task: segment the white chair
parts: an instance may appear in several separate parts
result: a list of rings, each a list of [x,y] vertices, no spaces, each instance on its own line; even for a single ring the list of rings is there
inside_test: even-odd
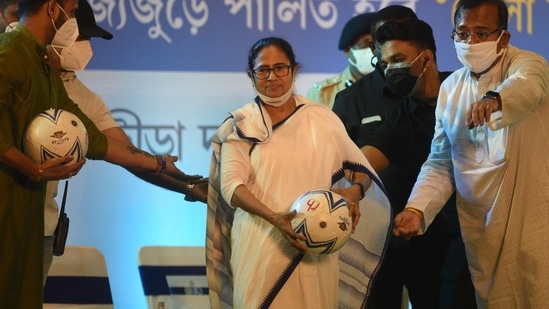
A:
[[[205,247],[154,246],[147,246],[141,248],[139,254],[139,270],[143,286],[149,309],[156,309],[159,302],[165,302],[165,309],[203,309],[210,308],[206,275],[205,262]]]
[[[97,249],[93,247],[77,246],[67,246],[62,256],[55,256],[48,275],[44,289],[44,304],[43,308],[54,309],[52,308],[99,309],[110,309],[114,308],[106,264],[103,254]]]

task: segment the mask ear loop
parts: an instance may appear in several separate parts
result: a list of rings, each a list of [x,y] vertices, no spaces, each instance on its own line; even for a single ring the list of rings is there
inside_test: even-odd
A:
[[[59,52],[57,51],[57,47],[52,45],[50,45],[54,52],[59,58],[59,61],[64,60],[64,58],[61,54],[63,53],[64,48],[61,49],[61,52]]]
[[[71,18],[64,9],[60,6],[58,2],[56,2],[56,4],[59,8],[62,13],[64,14],[67,19],[67,20],[71,19]]]
[[[345,52],[345,54],[346,56],[350,54],[351,56],[348,57],[347,58],[348,63],[355,67],[357,67],[356,58],[355,60],[351,59],[351,57],[352,55],[352,58],[354,58],[354,54],[352,52],[352,48],[350,47],[348,47],[348,51]]]
[[[424,60],[423,64],[423,68],[422,71],[418,77],[421,77],[423,75],[427,68],[426,69],[426,64],[430,59],[430,58],[428,55]],[[424,50],[423,50],[418,57],[426,51]]]
[[[498,43],[500,42],[503,35],[507,30],[502,28],[501,30],[502,30],[497,40],[495,41]]]
[[[418,76],[419,77],[421,77],[424,73],[426,70],[426,64],[430,59],[430,57],[428,56],[424,59],[422,71]],[[417,58],[412,61],[412,64],[419,59],[421,55],[426,51],[424,49],[418,56]]]
[[[425,58],[423,71],[422,72],[418,77],[423,75],[426,70],[426,68],[425,66],[428,61],[431,60],[431,57],[427,55],[427,57]],[[431,97],[429,97],[425,98],[425,101],[428,102],[436,102],[438,99],[438,94],[437,96]]]
[[[499,44],[500,43],[503,36],[503,35],[507,30],[503,28],[501,28],[502,31],[501,32],[497,40],[496,39],[496,44]],[[500,52],[499,54],[498,52],[498,56],[500,56],[501,55],[503,50],[507,48],[502,46]]]
[[[377,55],[376,57],[375,53],[373,53],[370,63],[373,68],[375,68],[377,66],[378,60]]]
[[[49,16],[53,26],[56,32],[58,31],[58,29],[56,25],[54,20],[55,16],[54,10],[54,6],[52,6],[52,1],[56,1],[54,0],[50,0],[48,3],[48,16]]]
[[[424,59],[423,68],[424,66],[422,74],[424,71],[425,73],[426,68],[427,67],[425,67],[427,63],[430,59],[431,58],[427,55]],[[423,53],[425,50],[422,52]]]
[[[414,63],[421,57],[425,50],[423,50],[423,52],[422,50],[414,60],[409,63],[412,65],[414,64],[412,63]]]

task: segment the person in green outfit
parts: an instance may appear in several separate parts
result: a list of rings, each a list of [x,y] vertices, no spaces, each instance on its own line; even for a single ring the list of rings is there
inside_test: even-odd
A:
[[[173,177],[184,180],[191,178],[175,166],[176,156],[155,156],[134,147],[105,136],[68,96],[58,73],[50,65],[46,48],[50,44],[69,46],[77,39],[78,31],[75,15],[78,5],[78,0],[19,0],[20,23],[13,31],[0,35],[0,243],[0,304],[7,308],[42,308],[43,290],[44,206],[46,181],[70,178],[78,173],[84,164],[84,159],[72,165],[64,165],[72,160],[72,156],[50,159],[41,164],[34,162],[22,152],[22,138],[26,125],[37,114],[49,108],[64,109],[78,116],[85,124],[89,137],[89,148],[86,156],[90,159],[99,159],[128,168],[146,171],[157,174],[165,173]]]

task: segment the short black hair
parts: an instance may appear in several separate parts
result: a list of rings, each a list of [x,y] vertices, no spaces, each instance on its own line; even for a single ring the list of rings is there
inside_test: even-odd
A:
[[[37,13],[43,5],[52,0],[18,0],[19,5],[18,6],[20,18],[22,16],[31,16]],[[57,0],[56,2],[60,5],[62,6],[64,2],[64,0]]]
[[[289,42],[279,37],[267,37],[259,40],[253,44],[249,51],[248,56],[248,72],[250,72],[254,69],[254,65],[258,55],[263,48],[270,46],[275,46],[285,53],[288,58],[290,62],[290,65],[294,66],[299,65],[296,61],[296,57],[294,53],[293,49]]]
[[[458,0],[454,14],[454,25],[457,25],[459,19],[462,15],[463,11],[473,9],[478,7],[482,5],[489,4],[496,6],[498,13],[498,26],[499,28],[507,30],[508,26],[509,14],[507,6],[504,0]]]
[[[409,20],[401,22],[396,22],[394,21],[385,23],[377,30],[375,38],[376,44],[383,45],[386,41],[398,40],[410,42],[420,50],[430,49],[433,52],[435,64],[436,62],[436,46],[433,31],[430,25],[421,20],[417,19],[418,20]]]
[[[417,20],[418,18],[415,12],[410,8],[405,6],[399,5],[390,5],[378,11],[374,17],[370,28],[373,35],[377,31],[376,27],[378,23],[382,22],[397,21],[413,20]]]

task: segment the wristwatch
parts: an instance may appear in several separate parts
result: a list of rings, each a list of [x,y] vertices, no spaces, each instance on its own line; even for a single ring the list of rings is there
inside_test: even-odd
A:
[[[493,99],[497,101],[498,105],[498,110],[501,110],[501,98],[499,93],[494,91],[487,91],[483,97],[482,99]]]
[[[499,101],[500,99],[500,94],[498,92],[492,91],[487,91],[483,97],[483,99],[486,98],[495,99]]]
[[[363,199],[365,195],[366,189],[363,183],[359,182],[353,182],[352,185],[358,185],[360,187],[361,193],[361,200]]]
[[[186,185],[185,190],[185,196],[184,200],[187,201],[193,202],[197,201],[193,194],[193,189],[194,191],[195,184],[190,184],[190,183]]]

